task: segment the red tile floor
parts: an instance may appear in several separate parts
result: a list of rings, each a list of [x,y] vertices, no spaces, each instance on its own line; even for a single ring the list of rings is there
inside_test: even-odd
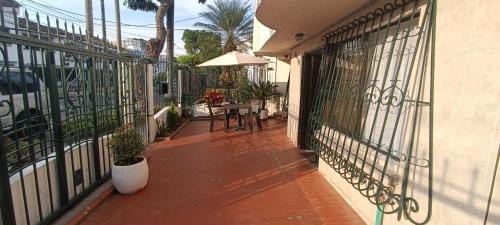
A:
[[[182,130],[174,140],[155,143],[149,163],[150,173],[148,186],[140,192],[129,196],[114,194],[83,221],[83,225],[154,225],[158,224],[179,225],[241,225],[254,224],[258,225],[279,224],[364,224],[362,220],[316,170],[315,166],[303,158],[286,136],[286,122],[275,120],[265,121],[263,131],[224,131],[222,122],[218,122],[214,132],[209,134],[209,121],[192,121]]]

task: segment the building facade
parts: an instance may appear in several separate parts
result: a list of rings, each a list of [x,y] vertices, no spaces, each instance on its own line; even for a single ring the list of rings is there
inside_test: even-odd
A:
[[[132,54],[138,57],[144,57],[146,49],[146,43],[147,41],[141,38],[127,38],[122,40],[122,45],[125,49],[129,50]]]
[[[314,150],[318,155],[318,170],[368,224],[500,224],[500,184],[495,180],[500,140],[500,41],[500,19],[495,15],[500,3],[494,0],[471,1],[463,0],[411,0],[405,1],[371,0],[319,0],[305,1],[265,0],[257,3],[256,18],[261,24],[273,30],[268,38],[253,37],[264,44],[253,50],[260,54],[275,57],[290,57],[290,86],[288,128],[288,137],[301,149]]]
[[[266,66],[266,70],[259,79],[263,80],[267,80],[276,83],[278,86],[277,90],[284,96],[273,101],[268,101],[267,105],[268,103],[269,114],[272,115],[277,112],[281,112],[283,109],[284,100],[287,93],[288,82],[290,74],[290,61],[289,56],[285,55],[280,55],[266,54],[260,51],[267,40],[273,35],[274,31],[261,23],[259,21],[256,17],[254,17],[253,30],[253,34],[252,45],[253,53],[258,56],[262,56],[271,62]],[[262,0],[256,0],[254,5],[259,5]]]

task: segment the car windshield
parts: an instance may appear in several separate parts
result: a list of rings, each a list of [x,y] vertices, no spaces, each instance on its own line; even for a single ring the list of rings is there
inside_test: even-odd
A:
[[[22,94],[25,86],[28,93],[29,92],[34,92],[38,90],[39,90],[39,81],[36,79],[34,77],[31,73],[25,73],[24,80],[25,78],[25,82],[23,85],[22,80],[21,73],[19,72],[10,72],[8,77],[7,74],[0,75],[0,91],[2,95],[17,94]],[[10,85],[9,83],[10,80]]]

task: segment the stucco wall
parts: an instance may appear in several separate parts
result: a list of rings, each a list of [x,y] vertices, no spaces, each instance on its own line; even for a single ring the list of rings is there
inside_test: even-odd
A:
[[[500,19],[496,14],[500,6],[499,0],[438,0],[436,50],[434,117],[434,182],[433,215],[430,224],[483,224],[490,190],[496,156],[499,148],[500,134]],[[292,50],[290,88],[290,101],[288,135],[293,142],[297,144],[297,129],[299,114],[301,67],[303,53],[322,46],[320,34]],[[358,212],[367,223],[374,224],[376,208],[363,197],[325,163],[320,161],[318,169]],[[500,178],[497,174],[497,181],[490,210],[488,224],[500,224]],[[394,215],[385,215],[383,224],[401,224]],[[412,187],[415,192],[424,193],[426,184]],[[382,0],[376,2],[370,11],[386,2]],[[366,13],[366,10],[348,20]]]
[[[47,161],[41,161],[36,164],[36,182],[34,167],[31,166],[24,169],[22,174],[23,180],[20,173],[13,175],[10,179],[15,218],[17,224],[28,224],[25,213],[28,212],[29,217],[31,224],[39,223],[40,217],[37,204],[36,187],[39,187],[40,203],[43,217],[51,214],[51,203],[54,207],[54,211],[59,209],[59,196],[58,192],[56,162],[53,152]],[[86,188],[95,182],[95,177],[94,164],[92,160],[93,154],[92,147],[89,139],[87,142],[71,147],[67,146],[65,151],[68,194],[70,199],[79,194]],[[114,160],[107,149],[108,143],[108,136],[100,137],[98,145],[104,147],[99,149],[101,174],[105,174],[110,172],[110,167],[109,162]],[[75,187],[73,183],[73,171],[82,169],[84,188],[82,183]],[[49,176],[52,193],[50,193],[49,188]],[[25,189],[26,197],[23,197],[23,188]],[[26,201],[26,207],[24,204],[24,198]],[[73,163],[74,169],[71,163],[73,159]],[[52,194],[52,204],[50,200]]]

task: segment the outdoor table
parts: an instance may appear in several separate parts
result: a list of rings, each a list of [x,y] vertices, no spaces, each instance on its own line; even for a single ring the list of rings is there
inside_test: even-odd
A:
[[[251,120],[252,110],[252,106],[249,104],[227,104],[225,105],[224,106],[224,113],[225,131],[226,129],[226,132],[229,127],[229,122],[228,111],[234,109],[238,110],[237,116],[238,120],[238,125],[236,129],[236,130],[240,130],[244,128],[241,127],[241,121],[239,109],[247,109],[249,114],[248,121],[251,131],[253,131],[253,128]],[[245,126],[246,128],[246,123]]]

